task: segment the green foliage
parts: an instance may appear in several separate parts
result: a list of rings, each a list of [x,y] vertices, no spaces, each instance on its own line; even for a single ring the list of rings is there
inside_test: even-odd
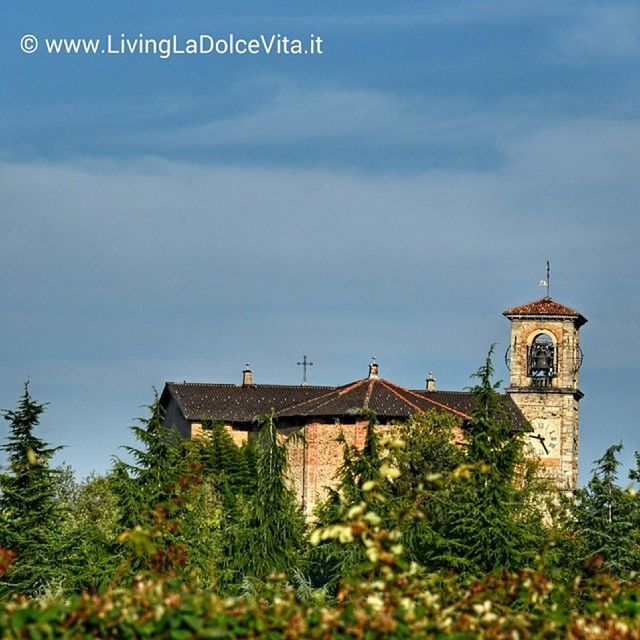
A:
[[[119,532],[118,541],[124,546],[121,550],[127,560],[118,567],[115,577],[118,581],[129,580],[142,572],[171,576],[181,576],[201,585],[210,586],[215,583],[215,566],[218,552],[214,542],[219,526],[220,514],[218,497],[205,482],[204,466],[201,461],[200,444],[183,440],[174,428],[164,426],[164,418],[157,395],[149,408],[149,415],[132,428],[142,448],[126,447],[136,463],[132,464],[116,461],[111,479],[119,510],[118,528]]]
[[[504,412],[498,392],[499,383],[492,383],[493,369],[491,361],[492,348],[484,364],[475,375],[479,381],[472,391],[475,398],[475,406],[470,423],[466,424],[464,430],[465,441],[463,462],[445,481],[446,490],[437,494],[433,502],[431,512],[433,531],[430,550],[423,546],[424,561],[435,568],[448,568],[477,575],[487,572],[516,569],[532,561],[542,542],[542,514],[530,500],[518,474],[518,465],[523,464],[522,447],[522,434],[514,429]]]
[[[456,640],[478,638],[610,638],[614,640],[637,640],[640,621],[640,585],[621,585],[613,581],[604,581],[600,586],[608,594],[605,599],[597,589],[582,590],[553,583],[544,576],[531,572],[492,576],[462,588],[452,580],[421,577],[394,571],[386,581],[346,585],[340,600],[331,604],[298,602],[292,590],[270,588],[262,598],[220,598],[209,593],[158,581],[141,582],[133,589],[117,589],[98,596],[81,595],[65,600],[8,602],[0,604],[0,634],[9,640],[31,638],[92,640],[96,638],[166,638],[180,640],[195,638],[272,638],[322,640],[329,638],[338,640],[360,638]]]
[[[259,596],[223,598],[188,584],[159,579],[140,580],[131,588],[117,588],[100,595],[81,594],[64,599],[8,601],[0,604],[0,635],[4,638],[75,638],[79,640],[94,638],[283,638],[288,639],[365,638],[457,640],[465,638],[602,638],[638,640],[640,625],[640,583],[621,583],[604,574],[588,582],[578,579],[568,583],[555,583],[546,576],[532,570],[495,574],[464,583],[450,576],[431,574],[404,562],[399,530],[385,528],[374,510],[379,504],[379,480],[367,481],[364,501],[349,513],[343,522],[315,531],[311,542],[332,539],[339,543],[360,544],[367,560],[350,578],[342,581],[337,597],[328,603],[322,598],[301,601],[290,586],[271,581],[263,585]]]
[[[241,448],[236,445],[222,422],[216,421],[203,420],[204,437],[198,440],[197,445],[199,449],[204,472],[211,481],[221,501],[225,519],[229,522],[233,520],[235,512],[246,499],[255,493],[256,488],[256,463],[254,447],[248,444]]]
[[[395,484],[395,491],[400,495],[409,495],[425,488],[436,489],[438,476],[444,477],[450,474],[462,463],[464,458],[462,448],[456,444],[456,431],[460,431],[462,424],[460,419],[448,413],[432,410],[425,413],[413,415],[408,421],[397,426],[392,435],[401,445],[392,449],[394,464],[399,470],[401,474]]]
[[[117,567],[123,560],[122,549],[117,540],[119,513],[113,485],[113,476],[92,476],[79,484],[67,479],[60,500],[66,515],[62,525],[63,530],[69,542],[67,554],[68,572],[64,583],[67,590],[91,589],[96,590],[105,588],[111,581]]]
[[[367,419],[367,428],[364,446],[361,450],[347,443],[344,434],[340,434],[338,441],[343,447],[343,461],[336,474],[338,484],[336,489],[330,489],[327,498],[315,507],[315,516],[318,524],[326,526],[341,522],[352,507],[361,503],[365,496],[364,485],[378,479],[382,461],[380,454],[380,435],[376,429],[377,419],[373,411],[360,411],[361,416]],[[324,587],[331,591],[335,591],[341,578],[347,576],[364,561],[364,553],[360,545],[340,543],[333,539],[326,539],[323,544],[309,550],[308,560],[313,584]]]
[[[371,496],[369,485],[374,482],[379,503],[375,511],[383,525],[400,531],[406,558],[434,569],[448,569],[478,575],[486,571],[517,568],[527,561],[531,561],[543,542],[544,530],[541,514],[530,497],[529,477],[524,475],[521,434],[514,431],[504,414],[500,397],[491,381],[492,372],[491,361],[489,356],[478,374],[481,383],[474,389],[476,407],[472,421],[464,428],[465,446],[456,445],[455,436],[462,428],[462,423],[451,415],[433,412],[413,417],[407,424],[398,426],[381,439],[376,426],[375,416],[370,416],[366,443],[363,451],[344,445],[344,461],[338,473],[339,485],[317,509],[316,514],[319,523],[326,526],[339,522]],[[335,589],[340,580],[363,563],[364,551],[362,545],[327,539],[310,552],[314,582]]]
[[[453,475],[464,461],[464,453],[461,447],[455,443],[455,435],[463,426],[459,419],[447,413],[431,411],[424,414],[415,415],[406,423],[398,426],[392,436],[400,446],[393,447],[389,454],[400,475],[393,484],[393,492],[399,507],[406,516],[402,529],[406,556],[410,559],[429,566],[439,564],[434,559],[446,554],[451,542],[444,538],[437,525],[447,519],[450,507],[451,494],[459,483]]]
[[[377,479],[382,462],[380,452],[380,435],[376,427],[378,422],[374,412],[369,410],[362,410],[357,414],[367,420],[367,427],[364,445],[362,449],[347,443],[343,433],[338,437],[338,443],[342,444],[343,450],[343,461],[336,473],[337,489],[329,491],[329,498],[324,504],[320,504],[316,514],[321,522],[330,523],[341,519],[345,511],[351,506],[360,502],[363,497],[363,485],[368,481]]]
[[[257,435],[245,446],[237,447],[223,424],[203,421],[205,437],[188,442],[166,427],[157,396],[146,417],[133,428],[139,446],[129,448],[133,463],[116,461],[111,474],[76,483],[70,469],[51,470],[47,464],[55,450],[32,434],[44,409],[25,392],[16,410],[5,413],[12,429],[6,446],[10,467],[0,478],[0,589],[0,638],[207,637],[363,638],[582,637],[640,638],[640,496],[618,486],[619,445],[609,448],[597,463],[591,480],[572,503],[541,491],[540,472],[522,458],[522,434],[511,428],[492,377],[491,352],[477,374],[474,415],[468,425],[446,413],[422,413],[405,424],[380,428],[373,412],[363,412],[368,427],[363,449],[346,444],[336,487],[316,510],[317,528],[309,536],[289,478],[287,441],[271,414],[262,417]],[[41,598],[7,600],[14,591]],[[630,478],[640,480],[640,454]]]
[[[573,511],[577,556],[582,560],[606,569],[619,578],[627,578],[631,572],[640,572],[640,505],[636,494],[617,485],[619,462],[617,455],[622,450],[622,444],[617,444],[608,448],[597,462],[588,486],[578,491]],[[632,470],[631,477],[635,475]]]
[[[164,425],[164,418],[157,393],[153,402],[148,406],[149,416],[138,420],[138,424],[131,427],[136,438],[141,444],[143,448],[124,447],[134,460],[134,464],[127,464],[117,459],[114,469],[115,473],[115,484],[120,510],[120,527],[125,530],[148,523],[151,512],[159,506],[167,507],[175,497],[179,478],[185,467],[186,452],[181,438],[177,431]]]
[[[11,565],[0,578],[0,593],[5,594],[14,592],[33,595],[56,587],[64,557],[64,541],[60,533],[62,514],[56,499],[56,471],[49,467],[49,461],[58,448],[51,447],[34,434],[45,405],[36,403],[29,394],[28,384],[25,384],[24,392],[15,411],[6,411],[3,416],[10,422],[10,433],[2,449],[8,454],[9,470],[0,476],[0,547],[13,557]]]
[[[227,546],[227,551],[223,566],[226,573],[225,579],[228,585],[238,585],[245,579],[263,581],[276,572],[282,572],[291,576],[300,566],[305,537],[305,523],[288,475],[287,440],[281,441],[272,412],[261,418],[256,443],[257,462],[256,467],[256,490],[235,523],[229,526],[223,533]]]

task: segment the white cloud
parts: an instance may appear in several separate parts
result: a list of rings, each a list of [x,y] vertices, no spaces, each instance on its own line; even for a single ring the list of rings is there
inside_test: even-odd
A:
[[[246,145],[276,144],[281,146],[317,140],[331,141],[339,148],[340,140],[355,139],[365,142],[373,135],[377,144],[391,143],[395,146],[431,135],[455,134],[462,135],[461,130],[470,125],[468,118],[460,114],[463,106],[452,101],[447,104],[399,98],[388,93],[364,90],[281,88],[274,94],[265,90],[264,102],[253,104],[244,111],[206,123],[175,128],[170,132],[142,134],[139,141],[191,149]],[[478,127],[477,120],[472,126]]]
[[[606,62],[613,58],[630,58],[636,60],[640,52],[640,7],[631,4],[605,3],[601,5],[587,5],[577,12],[573,20],[558,30],[554,49],[555,53],[573,64],[581,64],[585,66],[592,66],[600,61]]]
[[[638,257],[637,124],[625,121],[583,120],[532,130],[503,144],[504,164],[485,171],[444,170],[372,175],[322,170],[211,167],[146,158],[116,163],[0,164],[0,209],[3,213],[2,289],[0,293],[0,319],[3,327],[2,406],[12,406],[17,381],[28,375],[54,405],[47,418],[55,423],[51,441],[74,443],[64,457],[82,449],[102,469],[127,435],[125,427],[150,395],[150,385],[168,379],[237,380],[242,363],[251,359],[260,382],[297,382],[296,361],[306,352],[317,362],[312,372],[315,383],[342,383],[362,375],[372,352],[381,358],[384,375],[410,386],[421,386],[427,368],[435,369],[441,388],[462,388],[494,339],[504,347],[509,326],[500,315],[503,308],[541,295],[537,286],[546,258],[552,261],[552,295],[584,312],[590,320],[583,333],[586,378],[597,370],[637,378]],[[598,404],[599,385],[591,383],[583,431],[590,439],[589,407]],[[632,418],[624,412],[610,436],[612,440],[632,431]]]
[[[411,315],[421,299],[442,322],[452,293],[472,306],[498,286],[507,294],[525,290],[534,296],[544,259],[551,258],[557,272],[556,291],[587,292],[592,305],[610,307],[615,283],[637,282],[639,275],[634,246],[639,234],[637,210],[640,197],[634,171],[639,140],[636,123],[586,119],[530,132],[504,145],[505,164],[486,171],[436,170],[404,175],[384,174],[370,175],[318,170],[201,167],[189,163],[142,159],[119,164],[86,162],[84,166],[4,163],[0,206],[5,213],[4,248],[0,261],[5,277],[5,319],[16,337],[22,334],[25,313],[37,308],[32,331],[66,338],[53,330],[63,322],[77,324],[73,335],[90,349],[101,349],[91,336],[103,326],[117,349],[144,348],[145,339],[164,341],[177,321],[191,333],[206,335],[207,316],[215,317],[214,326],[232,341],[237,324],[249,331],[256,316],[272,318],[256,329],[258,341],[279,330],[277,317],[303,307],[324,320],[327,309],[337,308],[366,316],[368,301],[380,308],[379,323],[382,328],[392,313],[414,318],[408,323],[416,329],[422,319]],[[633,297],[620,296],[618,312],[634,314]],[[631,350],[622,348],[615,356],[619,362],[631,362]],[[77,317],[99,318],[93,329]],[[463,339],[459,346],[462,353],[469,347]],[[149,318],[158,315],[149,330]]]

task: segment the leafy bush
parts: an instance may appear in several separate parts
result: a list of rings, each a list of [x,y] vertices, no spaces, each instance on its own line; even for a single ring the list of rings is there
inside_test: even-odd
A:
[[[523,463],[521,438],[501,413],[489,358],[478,373],[474,418],[466,425],[442,414],[423,414],[381,436],[373,413],[365,413],[369,423],[364,450],[346,446],[337,488],[317,511],[316,529],[309,535],[289,479],[286,444],[271,414],[264,417],[254,445],[238,449],[220,424],[207,424],[208,438],[188,443],[166,427],[156,398],[147,417],[133,428],[141,448],[132,450],[134,465],[117,462],[109,475],[77,485],[70,474],[48,468],[53,450],[32,433],[44,408],[25,393],[15,411],[5,413],[12,426],[7,450],[11,466],[0,478],[0,586],[6,597],[0,604],[0,636],[10,638],[430,638],[640,638],[640,496],[617,485],[617,446],[611,447],[597,463],[592,480],[573,502],[552,498],[542,510],[531,498],[536,478]],[[453,444],[453,432],[464,429],[465,446]],[[640,480],[640,459],[637,468],[630,477]]]

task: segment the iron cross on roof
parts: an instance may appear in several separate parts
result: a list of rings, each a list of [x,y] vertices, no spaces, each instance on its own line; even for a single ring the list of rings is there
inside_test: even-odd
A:
[[[307,367],[312,366],[313,366],[313,362],[308,361],[306,355],[304,355],[302,361],[297,363],[298,366],[302,366],[303,368],[303,380],[302,384],[307,386]]]

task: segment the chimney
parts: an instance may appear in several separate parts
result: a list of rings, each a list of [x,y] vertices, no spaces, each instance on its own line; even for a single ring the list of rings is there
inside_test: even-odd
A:
[[[243,387],[252,386],[253,384],[253,376],[252,372],[250,368],[250,363],[246,363],[245,368],[242,373],[243,373],[242,384]]]
[[[376,357],[372,355],[372,361],[370,365],[369,363],[369,372],[368,379],[378,379],[379,375],[378,376],[379,367],[378,363],[376,361]]]
[[[436,389],[436,381],[431,371],[428,371],[428,376],[426,380],[426,391],[431,392],[435,391]]]

